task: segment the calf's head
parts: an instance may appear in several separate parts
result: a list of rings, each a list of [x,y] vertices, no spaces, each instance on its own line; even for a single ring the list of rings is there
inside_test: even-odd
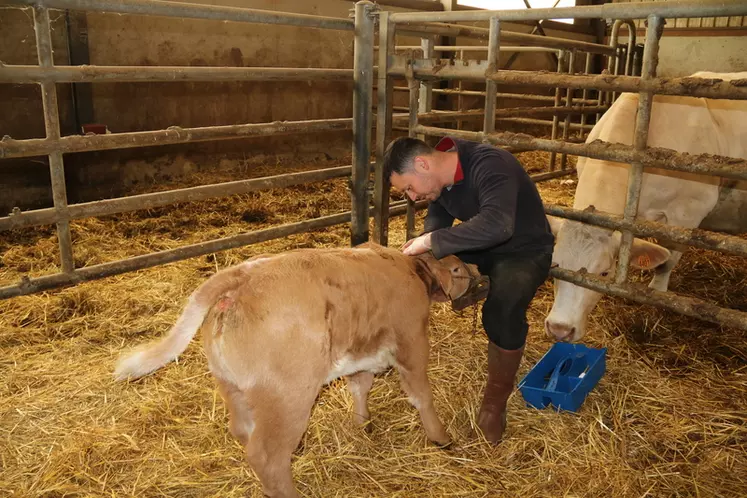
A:
[[[621,233],[576,222],[568,221],[557,223],[550,224],[556,234],[556,242],[553,254],[553,265],[568,270],[577,271],[584,267],[589,273],[612,280],[615,273]],[[547,335],[559,341],[571,342],[580,340],[585,335],[588,316],[601,297],[600,293],[581,287],[566,281],[554,279],[554,302],[551,310],[545,321],[545,327]],[[669,251],[661,246],[635,238],[631,251],[631,267],[642,269],[652,269],[666,262],[670,256]]]
[[[416,272],[425,284],[432,301],[444,302],[456,299],[464,294],[470,287],[473,282],[480,277],[479,271],[475,265],[467,264],[455,256],[450,255],[438,260],[430,252],[414,257]]]

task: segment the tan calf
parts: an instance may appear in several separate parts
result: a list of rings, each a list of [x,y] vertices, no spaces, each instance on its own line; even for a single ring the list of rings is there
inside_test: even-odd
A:
[[[259,477],[266,496],[297,497],[291,473],[291,455],[305,432],[314,402],[323,384],[345,375],[354,401],[354,419],[362,425],[369,421],[367,399],[375,373],[393,365],[398,369],[403,389],[420,414],[428,439],[440,445],[449,444],[449,437],[434,408],[431,389],[427,378],[429,301],[443,301],[461,296],[479,272],[451,255],[438,261],[431,255],[408,257],[395,250],[368,243],[353,249],[304,249],[277,255],[263,255],[215,274],[194,292],[177,322],[165,338],[120,360],[114,373],[117,379],[137,378],[156,370],[181,354],[199,329],[203,329],[203,342],[209,366],[230,413],[229,431],[244,445],[248,462]]]

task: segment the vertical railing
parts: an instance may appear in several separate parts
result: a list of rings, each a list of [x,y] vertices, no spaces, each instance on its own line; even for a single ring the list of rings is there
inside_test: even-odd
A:
[[[563,73],[565,70],[566,50],[559,50],[558,52],[557,73]],[[552,124],[551,139],[553,140],[557,139],[558,133],[559,116],[555,114],[552,120]],[[561,87],[556,87],[554,101],[554,107],[556,108],[560,106],[561,102],[561,94],[562,90]],[[550,171],[555,171],[556,153],[552,152],[550,156]]]
[[[54,207],[59,221],[56,224],[60,253],[62,273],[71,273],[74,269],[74,262],[68,210],[64,166],[62,152],[54,151],[48,154]],[[43,68],[50,68],[54,66],[49,12],[46,8],[34,7],[33,12],[34,26],[36,38],[39,66]],[[50,140],[56,140],[60,138],[60,127],[59,112],[56,86],[55,82],[42,82],[41,89],[46,137]]]
[[[352,199],[351,242],[353,246],[366,242],[369,237],[369,207],[368,184],[370,172],[373,74],[374,16],[375,5],[367,0],[355,3],[354,80],[353,107],[353,136],[351,194]]]
[[[641,79],[645,80],[655,78],[658,64],[659,40],[661,36],[663,27],[662,18],[657,15],[649,15],[648,21]],[[641,92],[639,96],[638,113],[637,112],[633,145],[636,150],[643,151],[647,148],[649,126],[654,95],[652,92]],[[624,213],[624,221],[633,221],[636,216],[642,187],[643,167],[642,163],[632,163],[629,172],[627,195]],[[633,235],[632,231],[624,230],[621,238],[615,282],[619,284],[626,281],[628,275]]]
[[[392,120],[392,78],[388,76],[389,60],[389,55],[394,53],[395,27],[390,21],[388,12],[382,11],[379,15],[379,56],[377,82],[377,111],[376,142],[376,158],[374,196],[374,242],[383,245],[388,245],[388,231],[389,178],[384,173],[384,168],[383,160],[386,147],[390,140]]]
[[[492,17],[489,22],[489,32],[488,49],[487,68],[486,72],[489,74],[499,71],[500,43],[500,22],[498,17]],[[487,80],[486,85],[485,107],[483,131],[486,135],[495,131],[495,116],[497,96],[497,82],[491,80]]]
[[[563,124],[563,132],[562,137],[563,141],[567,141],[569,137],[571,118],[571,114],[569,111],[565,117]],[[574,72],[576,50],[570,50],[568,58],[568,64],[567,73],[573,76]],[[566,92],[566,108],[570,110],[573,102],[573,88],[568,88]],[[563,153],[562,152],[560,162],[560,169],[563,170],[567,169],[567,154]]]

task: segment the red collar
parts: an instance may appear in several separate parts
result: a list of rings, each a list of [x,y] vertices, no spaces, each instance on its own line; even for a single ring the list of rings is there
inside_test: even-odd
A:
[[[437,150],[441,152],[445,152],[457,147],[453,139],[447,137],[443,137],[438,143],[435,148]],[[463,170],[460,161],[457,155],[457,165],[454,177],[454,184],[461,182],[464,178]]]

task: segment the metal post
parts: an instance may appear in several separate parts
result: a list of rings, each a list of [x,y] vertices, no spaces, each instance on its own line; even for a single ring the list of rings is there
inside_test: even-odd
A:
[[[588,74],[591,72],[592,62],[592,54],[587,52],[585,62],[584,74]],[[579,137],[584,137],[584,132],[583,128],[586,124],[587,118],[587,114],[582,111],[580,125],[581,123],[581,130],[579,130]],[[585,107],[588,95],[588,90],[584,89],[582,92],[582,104],[581,102],[582,109]]]
[[[373,15],[375,5],[367,0],[363,0],[355,3],[354,72],[353,119],[353,149],[352,154],[353,162],[351,198],[352,196],[351,245],[356,246],[369,240],[368,196],[368,183],[370,175],[371,138],[372,116],[374,20]]]
[[[420,90],[418,82],[410,72],[407,79],[409,88],[409,108],[408,131],[408,136],[415,139],[418,135],[415,131],[418,125],[419,99]],[[415,215],[414,202],[408,197],[407,201],[406,224],[406,240],[410,240],[416,236],[415,231]]]
[[[569,137],[569,133],[571,126],[571,114],[569,111],[565,117],[563,124],[563,141],[567,141]],[[574,74],[574,68],[576,51],[572,50],[569,55],[568,70],[568,74]],[[566,103],[565,107],[568,109],[572,108],[573,89],[568,87],[566,94]],[[561,154],[560,169],[565,171],[567,164],[567,154]]]
[[[557,74],[564,72],[565,50],[560,50],[558,54]],[[553,117],[552,123],[551,140],[556,140],[558,133],[558,124],[559,120],[557,115]],[[554,107],[559,107],[561,102],[561,87],[556,87],[554,102]],[[553,151],[550,156],[550,172],[555,170],[556,155]]]
[[[384,174],[383,161],[385,151],[391,136],[392,114],[392,78],[388,76],[389,57],[393,52],[395,37],[394,25],[389,20],[389,12],[381,11],[379,15],[379,56],[377,80],[377,115],[376,138],[376,161],[374,195],[374,231],[373,238],[374,242],[386,246],[388,242],[388,211],[390,182],[388,176]]]
[[[420,81],[419,113],[427,113],[432,111],[433,82]],[[430,59],[434,57],[434,40],[430,38],[421,38],[421,47],[424,59]],[[425,140],[425,135],[417,135],[421,140]]]
[[[500,46],[500,22],[498,17],[492,17],[489,22],[489,32],[487,68],[486,73],[489,74],[497,72],[499,68]],[[484,119],[483,130],[486,134],[495,132],[495,121],[497,82],[489,79],[486,83],[485,114]]]
[[[659,40],[662,34],[663,26],[663,19],[657,15],[649,15],[648,20],[645,48],[643,58],[643,64],[642,79],[648,79],[655,78],[658,64]],[[648,133],[654,94],[650,92],[640,92],[633,145],[636,150],[642,151],[647,147]],[[639,161],[631,164],[629,172],[626,203],[624,211],[624,221],[633,221],[637,213],[642,184],[643,166]],[[627,280],[633,236],[632,231],[624,230],[622,235],[618,258],[618,263],[615,281],[619,284]]]
[[[49,154],[50,174],[54,206],[59,220],[56,224],[60,251],[61,266],[64,273],[71,273],[74,269],[72,243],[69,222],[64,167],[62,152],[54,151]],[[50,23],[48,9],[35,7],[33,13],[39,65],[44,68],[53,68],[53,54]],[[60,136],[59,114],[56,85],[50,82],[41,83],[41,91],[45,121],[46,139],[51,140],[58,140]]]
[[[463,101],[463,93],[464,89],[463,84],[463,80],[459,79],[457,83],[457,92],[459,92],[457,95],[457,111],[460,112],[464,110]],[[462,61],[464,60],[465,51],[460,49],[459,54],[459,60]],[[465,124],[460,119],[457,123],[457,129],[461,130]]]

